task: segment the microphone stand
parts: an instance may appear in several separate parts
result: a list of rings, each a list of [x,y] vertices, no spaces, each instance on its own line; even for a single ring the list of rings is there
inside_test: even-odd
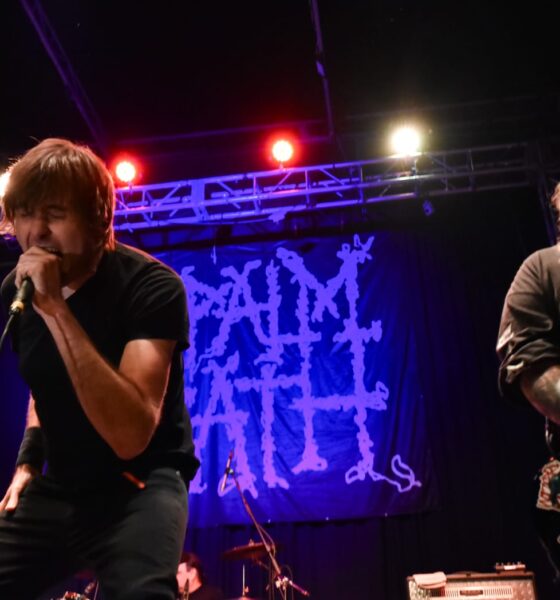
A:
[[[234,470],[230,468],[230,473],[240,496],[244,507],[255,527],[263,544],[269,559],[269,565],[267,568],[261,561],[254,561],[261,566],[267,569],[269,573],[269,588],[270,592],[269,596],[270,600],[273,600],[274,596],[273,583],[279,591],[282,600],[287,600],[287,587],[294,589],[306,597],[310,596],[310,593],[296,584],[287,577],[283,575],[275,557],[275,544],[271,537],[257,521],[247,501],[241,488]]]

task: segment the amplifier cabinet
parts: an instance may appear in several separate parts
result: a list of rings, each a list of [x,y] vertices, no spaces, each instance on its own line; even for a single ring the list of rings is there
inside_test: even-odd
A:
[[[537,600],[534,581],[534,574],[527,571],[519,573],[508,572],[487,574],[481,573],[464,573],[447,575],[447,580],[444,587],[429,589],[419,588],[413,577],[407,577],[409,600],[423,600],[431,598],[448,598],[466,600]]]

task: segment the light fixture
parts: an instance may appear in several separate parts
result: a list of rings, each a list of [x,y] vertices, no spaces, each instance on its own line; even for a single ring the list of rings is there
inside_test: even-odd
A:
[[[421,136],[418,129],[409,125],[398,127],[392,134],[390,140],[391,148],[396,156],[413,156],[419,153],[421,145]]]
[[[124,185],[131,186],[137,183],[141,176],[140,162],[134,157],[128,154],[120,154],[111,162],[112,166],[111,171],[115,179],[117,185]]]
[[[7,170],[1,174],[0,177],[0,198],[2,198],[5,194],[10,176],[10,172],[11,171]]]
[[[299,148],[297,138],[292,133],[284,131],[276,131],[273,135],[269,136],[266,142],[267,155],[269,160],[276,164],[280,169],[284,168],[288,163],[293,164],[294,160],[299,159]]]

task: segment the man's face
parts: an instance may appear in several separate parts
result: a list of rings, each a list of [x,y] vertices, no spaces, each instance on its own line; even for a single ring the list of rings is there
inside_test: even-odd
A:
[[[63,286],[82,274],[90,267],[95,251],[95,245],[87,228],[77,213],[63,202],[47,201],[32,209],[17,209],[14,216],[14,229],[17,240],[24,252],[33,246],[37,246],[61,257],[61,277]]]

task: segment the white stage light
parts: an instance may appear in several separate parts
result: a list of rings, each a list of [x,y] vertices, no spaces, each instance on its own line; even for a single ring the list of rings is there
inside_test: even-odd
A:
[[[419,153],[421,144],[421,137],[419,131],[415,128],[411,126],[402,126],[395,130],[391,137],[391,146],[394,153],[399,156],[413,156]]]

